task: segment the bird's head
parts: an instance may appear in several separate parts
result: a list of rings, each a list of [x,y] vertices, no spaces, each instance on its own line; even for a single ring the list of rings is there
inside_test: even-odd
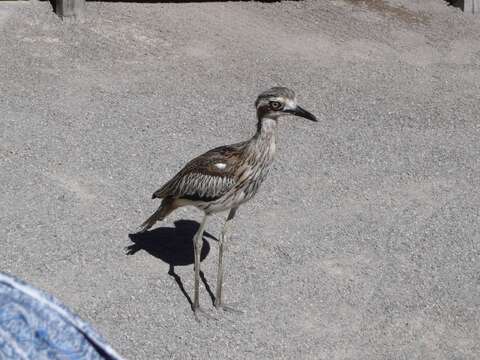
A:
[[[285,87],[273,87],[259,95],[255,103],[257,111],[258,117],[262,118],[266,117],[274,119],[284,115],[293,115],[302,117],[313,121],[317,121],[315,116],[298,105],[296,99],[295,93],[291,90]]]

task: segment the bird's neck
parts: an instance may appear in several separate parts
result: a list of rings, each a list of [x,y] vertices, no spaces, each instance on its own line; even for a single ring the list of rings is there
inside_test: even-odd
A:
[[[277,119],[268,117],[259,117],[256,134],[252,138],[250,143],[251,149],[255,151],[258,154],[263,154],[267,155],[265,159],[272,160],[276,149],[276,145]]]
[[[268,117],[260,117],[258,120],[257,131],[254,137],[258,140],[263,141],[275,141],[276,134],[277,128],[277,119]]]

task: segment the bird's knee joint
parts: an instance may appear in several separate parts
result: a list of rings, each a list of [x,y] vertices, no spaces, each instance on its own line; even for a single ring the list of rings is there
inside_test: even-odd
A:
[[[194,243],[194,246],[197,251],[201,251],[202,247],[202,245],[203,245],[201,241],[198,241]]]

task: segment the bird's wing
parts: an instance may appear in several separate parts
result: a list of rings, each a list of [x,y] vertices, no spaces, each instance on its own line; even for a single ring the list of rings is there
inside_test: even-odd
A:
[[[195,158],[185,165],[186,166],[169,181],[153,194],[152,198],[176,197],[181,198],[186,198],[192,200],[211,201],[219,198],[229,191],[236,183],[235,174],[241,161],[242,143],[232,145],[219,147],[211,150]]]

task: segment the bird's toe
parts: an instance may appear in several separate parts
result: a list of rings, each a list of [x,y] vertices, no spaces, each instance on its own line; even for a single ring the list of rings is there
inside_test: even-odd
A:
[[[215,304],[215,309],[220,310],[224,310],[222,311],[229,312],[238,314],[242,314],[244,313],[243,311],[238,309],[237,306],[237,304],[228,304],[222,303],[220,304]]]
[[[200,323],[201,322],[200,318],[202,317],[208,320],[218,320],[217,318],[209,314],[207,311],[200,307],[197,307],[193,309],[195,318],[196,321]]]

